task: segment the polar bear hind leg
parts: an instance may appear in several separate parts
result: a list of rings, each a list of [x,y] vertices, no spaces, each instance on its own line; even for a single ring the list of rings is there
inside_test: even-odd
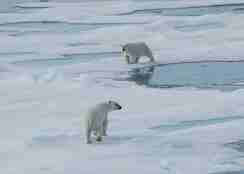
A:
[[[91,138],[91,128],[87,127],[89,128],[86,128],[86,142],[87,144],[91,144],[92,143]]]

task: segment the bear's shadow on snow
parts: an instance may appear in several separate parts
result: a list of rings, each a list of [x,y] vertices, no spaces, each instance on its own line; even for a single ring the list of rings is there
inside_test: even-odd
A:
[[[121,144],[127,142],[132,139],[134,138],[131,136],[121,136],[113,135],[109,135],[105,137],[103,137],[103,141],[101,142],[95,142],[95,141],[93,138],[93,143],[96,144],[102,144],[106,145]]]
[[[46,146],[54,147],[61,146],[67,146],[81,144],[85,144],[84,137],[80,134],[72,134],[72,135],[61,133],[62,134],[50,135],[44,135],[36,136],[32,138],[31,143],[27,144],[31,147]],[[97,142],[95,141],[95,137],[92,137],[92,141],[94,145],[103,144],[110,145],[117,144],[121,144],[130,140],[134,138],[130,136],[121,136],[113,135],[109,135],[105,137],[103,137],[103,142]]]

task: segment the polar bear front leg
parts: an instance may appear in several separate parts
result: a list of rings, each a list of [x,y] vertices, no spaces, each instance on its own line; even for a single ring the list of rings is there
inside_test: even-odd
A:
[[[155,60],[153,56],[152,55],[148,58],[150,58],[150,62],[155,62]]]
[[[107,132],[108,122],[108,118],[106,116],[106,118],[103,122],[103,134],[101,135],[106,136],[107,136]]]
[[[97,134],[96,141],[99,142],[103,141],[102,140],[103,130],[103,125],[101,125],[97,131],[96,130]]]
[[[125,57],[127,65],[128,64],[130,64],[130,58],[127,54]]]
[[[130,64],[134,64],[139,62],[138,61],[140,57],[136,56],[131,56],[130,59]]]
[[[140,58],[141,57],[136,57],[135,59],[135,63],[138,63]]]

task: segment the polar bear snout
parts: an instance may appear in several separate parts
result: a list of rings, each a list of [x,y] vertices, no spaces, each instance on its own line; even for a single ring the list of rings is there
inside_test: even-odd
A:
[[[118,104],[116,104],[118,110],[121,110],[122,108],[123,107]]]
[[[123,107],[116,102],[114,101],[110,101],[108,102],[109,104],[112,108],[112,110],[121,110],[122,108]]]

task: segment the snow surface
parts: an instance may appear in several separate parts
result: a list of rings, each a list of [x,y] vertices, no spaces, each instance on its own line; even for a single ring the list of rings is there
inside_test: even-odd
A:
[[[136,65],[127,65],[121,55],[120,44],[132,41],[145,41],[153,49],[157,63],[167,63],[187,61],[214,60],[244,60],[243,13],[236,13],[231,11],[192,16],[169,16],[158,13],[152,13],[128,14],[137,10],[165,8],[170,9],[191,7],[210,6],[236,3],[242,6],[240,0],[212,0],[136,1],[122,0],[114,1],[75,1],[71,3],[55,1],[46,2],[18,3],[16,7],[8,12],[4,11],[0,14],[0,113],[1,117],[0,126],[0,173],[9,174],[41,174],[45,173],[60,174],[95,174],[99,173],[116,174],[134,173],[147,174],[202,174],[237,171],[244,171],[244,162],[243,153],[232,148],[226,144],[238,142],[243,139],[244,131],[244,89],[232,91],[206,90],[194,88],[166,89],[155,89],[137,85],[133,82],[121,81],[115,81],[119,77],[127,77],[130,70],[134,68],[148,66],[147,62]],[[110,99],[115,100],[123,106],[123,110],[114,112],[109,115],[109,131],[103,142],[90,145],[85,144],[84,137],[83,114],[87,107]]]

